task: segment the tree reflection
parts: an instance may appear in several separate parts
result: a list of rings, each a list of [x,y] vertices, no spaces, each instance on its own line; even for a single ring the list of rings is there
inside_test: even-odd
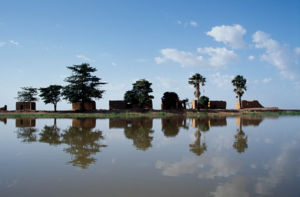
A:
[[[7,118],[0,118],[0,122],[4,122],[2,123],[7,124]]]
[[[240,118],[239,125],[239,129],[237,129],[237,132],[235,136],[234,135],[235,140],[233,144],[233,148],[239,153],[241,153],[246,152],[244,151],[248,148],[247,139],[248,141],[248,136],[246,136],[242,129],[242,122],[243,122]]]
[[[18,118],[20,119],[16,119],[16,127],[18,128],[16,132],[17,134],[17,138],[19,138],[23,141],[22,142],[30,143],[38,141],[37,140],[37,136],[36,134],[37,130],[35,127],[35,119],[27,118]]]
[[[173,137],[177,136],[181,127],[187,129],[188,129],[188,127],[186,123],[186,118],[176,117],[174,118],[163,118],[161,119],[162,123],[162,131],[164,132],[164,136],[169,137]]]
[[[207,146],[204,138],[201,142],[201,135],[205,132],[209,131],[210,127],[210,119],[206,117],[204,118],[192,119],[192,126],[195,128],[197,128],[197,130],[194,135],[195,135],[195,139],[194,143],[189,145],[190,149],[190,151],[197,155],[198,156],[202,155],[207,149]]]
[[[62,143],[60,137],[61,139],[60,132],[59,134],[60,130],[61,129],[57,128],[56,121],[56,119],[54,119],[54,123],[53,126],[49,126],[45,125],[43,129],[41,130],[40,137],[39,141],[44,143],[48,143],[50,145],[58,145]]]
[[[207,149],[207,147],[205,141],[201,143],[201,134],[200,130],[197,130],[194,135],[196,139],[195,139],[194,143],[189,145],[190,147],[190,151],[197,155],[198,156],[199,156],[204,153]]]
[[[69,162],[67,162],[71,164],[74,166],[78,166],[84,169],[85,169],[91,164],[96,162],[96,159],[91,155],[95,155],[98,151],[99,153],[101,147],[106,147],[106,145],[104,145],[100,144],[99,140],[104,138],[101,131],[100,130],[96,130],[92,131],[92,128],[85,127],[86,122],[91,120],[87,119],[81,119],[79,122],[83,123],[81,125],[76,124],[75,128],[74,126],[73,126],[68,129],[64,130],[63,134],[61,135],[62,137],[62,142],[70,146],[68,147],[63,150],[75,157]]]
[[[153,145],[151,143],[153,139],[153,137],[149,134],[154,132],[152,129],[152,119],[144,118],[140,118],[138,119],[127,120],[126,123],[127,123],[124,129],[124,133],[127,138],[133,140],[133,144],[137,149],[145,151],[146,150]]]

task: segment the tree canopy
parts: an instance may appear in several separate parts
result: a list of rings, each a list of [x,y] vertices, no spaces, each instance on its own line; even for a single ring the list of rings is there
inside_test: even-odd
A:
[[[132,90],[127,91],[124,96],[124,99],[128,105],[133,105],[137,104],[142,106],[153,99],[154,97],[149,93],[153,92],[152,88],[151,87],[152,83],[144,79],[140,79],[142,80],[139,80],[134,83],[133,82],[133,86]]]
[[[20,102],[33,102],[38,100],[37,96],[38,92],[37,93],[37,88],[29,87],[21,87],[22,91],[20,91],[16,94],[18,94],[17,99]]]
[[[172,92],[165,92],[163,95],[162,100],[162,104],[163,102],[164,109],[176,109],[176,104],[179,100],[179,98],[177,94],[178,93]]]
[[[91,74],[97,71],[97,69],[92,67],[88,64],[87,63],[83,63],[80,65],[75,65],[66,67],[72,71],[72,75],[66,78],[65,81],[69,84],[63,88],[63,93],[64,98],[73,103],[74,102],[80,102],[84,103],[85,102],[92,101],[92,99],[101,99],[104,92],[104,90],[100,90],[100,86],[103,85],[108,84],[104,82],[101,82],[101,78],[99,78]]]
[[[50,104],[48,103],[54,104],[54,111],[56,111],[56,107],[58,102],[60,101],[61,93],[62,86],[58,85],[51,85],[45,88],[40,88],[40,96],[44,102],[46,104]]]

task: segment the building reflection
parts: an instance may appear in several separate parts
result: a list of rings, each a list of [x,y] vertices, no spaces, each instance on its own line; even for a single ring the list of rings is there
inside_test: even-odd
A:
[[[205,141],[205,137],[204,135],[202,139],[201,137],[204,133],[209,131],[210,129],[210,127],[225,126],[227,125],[226,117],[219,117],[215,118],[209,117],[205,117],[201,118],[193,118],[192,121],[192,127],[197,129],[194,134],[195,138],[195,142],[189,145],[191,153],[192,152],[198,156],[202,155],[207,149],[207,145]]]
[[[109,128],[123,128],[124,130],[124,135],[129,139],[133,140],[133,144],[138,150],[142,150],[145,151],[149,148],[152,147],[152,143],[153,137],[149,135],[151,134],[155,131],[153,129],[152,131],[153,123],[153,119],[151,118],[147,118],[144,117],[140,118],[113,118],[109,119]]]
[[[3,122],[6,126],[7,122],[7,118],[0,118],[0,122]]]
[[[61,137],[61,143],[67,144],[69,147],[65,148],[64,151],[72,155],[72,159],[69,163],[73,165],[73,166],[77,166],[85,169],[91,164],[96,162],[96,158],[92,156],[101,151],[100,149],[107,146],[100,143],[100,140],[103,140],[104,138],[102,134],[102,131],[98,130],[94,130],[96,123],[96,119],[72,119],[72,126],[62,132]]]
[[[178,135],[180,128],[188,129],[187,122],[185,117],[171,117],[169,118],[162,118],[161,120],[162,130],[164,134],[164,136],[169,137],[174,137]]]
[[[36,134],[38,130],[35,128],[36,124],[36,119],[30,118],[17,118],[16,120],[16,124],[17,132],[16,130],[17,136],[17,138],[21,139],[22,142],[29,143],[36,142],[37,140],[37,134]]]

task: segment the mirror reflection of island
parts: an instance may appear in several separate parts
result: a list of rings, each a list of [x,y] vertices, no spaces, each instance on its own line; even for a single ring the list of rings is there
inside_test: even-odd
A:
[[[224,117],[212,118],[208,117],[204,117],[202,118],[193,118],[192,121],[192,126],[193,128],[197,128],[196,132],[194,133],[195,139],[194,143],[189,145],[191,153],[192,152],[198,156],[202,155],[207,149],[207,145],[205,141],[205,136],[204,136],[202,141],[201,142],[201,137],[204,133],[209,131],[210,127],[222,126],[226,126],[227,124],[226,118]]]
[[[135,149],[145,151],[149,148],[152,147],[152,143],[153,137],[149,135],[151,134],[155,131],[153,129],[152,131],[153,124],[153,120],[152,118],[148,118],[142,117],[144,118],[113,118],[109,119],[109,127],[112,128],[123,128],[124,130],[124,135],[129,139],[133,140],[133,145],[137,148]]]
[[[20,118],[16,119],[16,124],[17,132],[16,130],[17,136],[17,138],[21,139],[21,141],[25,143],[29,143],[36,142],[37,140],[37,134],[36,134],[38,130],[35,128],[36,124],[36,120],[32,118]]]

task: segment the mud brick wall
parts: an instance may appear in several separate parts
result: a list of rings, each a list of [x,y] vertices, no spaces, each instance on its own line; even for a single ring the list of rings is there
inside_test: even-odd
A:
[[[83,118],[79,119],[72,119],[72,127],[76,128],[91,129],[96,127],[96,119],[94,118]]]
[[[186,105],[185,101],[181,100],[180,100],[176,102],[176,106],[170,107],[172,108],[167,109],[165,104],[162,100],[161,103],[161,109],[164,110],[169,110],[173,109],[178,110],[186,109]]]
[[[36,103],[34,102],[16,102],[16,110],[23,111],[36,110]]]
[[[16,120],[16,127],[22,128],[29,127],[35,127],[36,125],[36,120],[31,118],[19,118],[17,119]]]
[[[224,101],[209,101],[208,104],[208,108],[211,109],[226,109],[226,102]]]
[[[0,111],[7,111],[7,105],[4,105],[4,107],[0,108]]]
[[[221,117],[219,118],[213,118],[209,119],[209,123],[210,127],[225,126],[227,126],[227,122],[226,117]]]
[[[124,109],[128,108],[126,106],[126,102],[123,100],[110,100],[109,103],[109,110],[117,110]]]
[[[242,100],[242,108],[246,109],[249,108],[265,108],[256,100],[251,101],[243,100]],[[235,103],[236,109],[240,109],[240,106],[238,101]]]
[[[90,101],[88,102],[84,102],[84,109],[88,111],[96,110],[96,102],[94,101]],[[76,103],[72,103],[72,110],[75,111],[79,111],[80,109],[81,103],[83,102],[74,102]]]

